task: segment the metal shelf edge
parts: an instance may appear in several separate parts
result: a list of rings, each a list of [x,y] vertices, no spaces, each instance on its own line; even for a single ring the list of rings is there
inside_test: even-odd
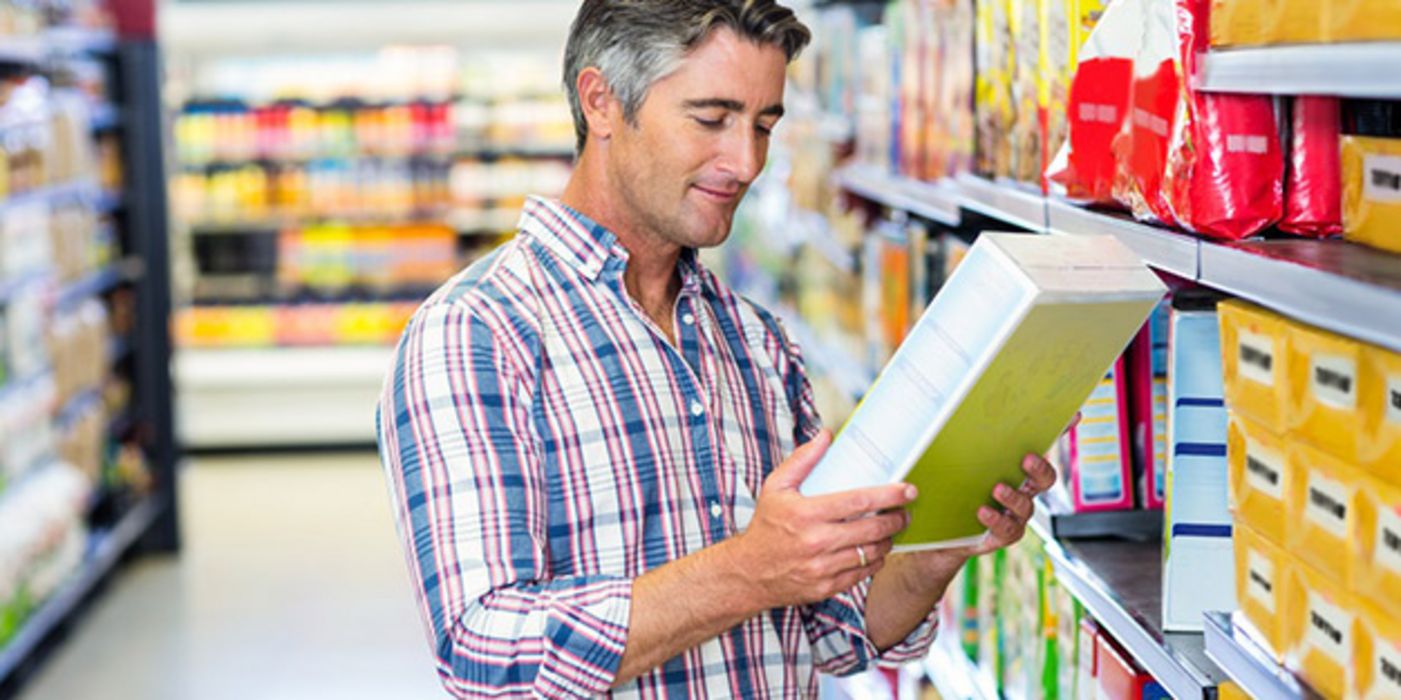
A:
[[[1200,271],[1200,250],[1202,242],[1188,234],[1172,231],[1090,210],[1065,202],[1052,199],[1048,203],[1048,226],[1052,233],[1115,235],[1151,266],[1190,280],[1198,279]]]
[[[0,652],[0,679],[8,678],[56,626],[65,620],[94,587],[101,578],[111,571],[122,556],[160,514],[166,504],[153,496],[148,496],[125,515],[122,519],[93,549],[80,570],[31,615],[16,635]]]
[[[1276,259],[1218,244],[1207,244],[1202,247],[1200,283],[1228,292],[1278,311],[1291,318],[1396,351],[1401,351],[1401,291],[1379,287],[1332,272]],[[1321,241],[1319,245],[1344,245],[1335,241]]]
[[[1257,700],[1300,700],[1311,697],[1287,672],[1272,663],[1267,666],[1260,657],[1265,653],[1250,640],[1240,635],[1231,616],[1218,612],[1207,612],[1205,618],[1205,632],[1206,652],[1234,682],[1251,697]]]
[[[1201,75],[1196,86],[1202,91],[1290,95],[1312,94],[1378,98],[1401,98],[1401,83],[1388,67],[1401,65],[1401,42],[1367,42],[1361,43],[1317,44],[1219,50],[1207,52],[1203,58]]]
[[[961,221],[958,195],[949,182],[925,183],[884,173],[872,167],[855,165],[842,168],[837,174],[837,180],[841,188],[859,197],[881,204],[890,208],[905,211],[950,226],[957,226]]]
[[[1208,691],[1215,687],[1210,681],[1198,677],[1196,671],[1185,667],[1172,657],[1161,642],[1152,638],[1139,622],[1104,590],[1104,585],[1078,561],[1073,560],[1055,540],[1046,540],[1046,550],[1052,561],[1057,579],[1116,640],[1175,698],[1182,700],[1208,697]]]
[[[955,179],[961,195],[962,206],[985,215],[1008,222],[1038,233],[1046,231],[1047,217],[1046,198],[1041,195],[968,173],[962,173]]]

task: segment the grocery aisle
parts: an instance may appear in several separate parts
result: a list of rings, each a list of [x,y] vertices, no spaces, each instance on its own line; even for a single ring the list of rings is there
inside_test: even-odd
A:
[[[23,700],[235,698],[433,698],[441,695],[413,604],[376,457],[369,451],[339,454],[195,458],[185,469],[181,481],[183,549],[178,557],[143,557],[123,571],[19,698]]]

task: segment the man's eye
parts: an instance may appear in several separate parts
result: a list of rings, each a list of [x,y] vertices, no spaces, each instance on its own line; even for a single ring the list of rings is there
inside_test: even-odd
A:
[[[762,125],[756,125],[756,130],[764,136],[768,136],[772,135],[773,128]]]
[[[695,122],[708,129],[720,129],[724,124],[724,119],[707,119],[699,117],[694,117]]]

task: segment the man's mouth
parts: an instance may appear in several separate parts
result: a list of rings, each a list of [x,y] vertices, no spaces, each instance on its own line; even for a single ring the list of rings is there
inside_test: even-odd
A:
[[[711,199],[720,203],[729,203],[733,201],[739,196],[739,189],[727,190],[721,190],[713,189],[697,185],[692,186],[703,195]]]

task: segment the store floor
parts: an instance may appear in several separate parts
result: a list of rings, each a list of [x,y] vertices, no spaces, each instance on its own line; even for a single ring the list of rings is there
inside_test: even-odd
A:
[[[178,558],[141,558],[125,569],[22,694],[19,700],[173,700],[432,699],[444,697],[434,673],[393,526],[381,472],[373,452],[355,454],[195,458],[183,470],[181,487],[184,548]]]

